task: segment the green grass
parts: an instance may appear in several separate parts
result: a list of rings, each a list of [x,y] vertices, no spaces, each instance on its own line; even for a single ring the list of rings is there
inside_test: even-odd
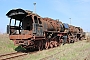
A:
[[[15,52],[15,50],[13,50],[17,47],[15,45],[14,47],[13,41],[9,40],[9,36],[7,35],[0,35],[0,54],[3,54],[11,52]]]

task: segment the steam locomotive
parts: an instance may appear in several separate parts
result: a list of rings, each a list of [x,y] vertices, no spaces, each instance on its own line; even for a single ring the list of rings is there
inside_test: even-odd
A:
[[[7,24],[7,32],[9,35],[10,40],[13,40],[14,44],[20,46],[21,46],[26,49],[36,49],[36,48],[40,50],[42,50],[44,48],[46,49],[56,47],[63,43],[63,44],[72,42],[74,43],[76,41],[81,40],[84,35],[81,33],[83,33],[83,29],[82,28],[73,26],[66,23],[62,23],[61,21],[52,19],[50,18],[43,18],[37,14],[32,12],[32,11],[20,9],[13,9],[9,11],[6,15],[7,16],[10,18],[10,22],[8,26]]]

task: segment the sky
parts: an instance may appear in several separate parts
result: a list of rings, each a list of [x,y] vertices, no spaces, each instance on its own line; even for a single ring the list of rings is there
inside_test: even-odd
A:
[[[1,19],[0,26],[0,31],[1,33],[5,33],[6,31],[6,27],[9,23],[9,19],[6,15],[7,12],[13,9],[20,8],[27,10],[34,11],[34,6],[33,4],[35,1],[36,5],[36,13],[42,17],[48,17],[54,19],[59,19],[61,22],[70,24],[70,19],[68,18],[71,18],[71,25],[83,28],[84,30],[85,31],[90,32],[90,0],[0,0],[0,21]]]

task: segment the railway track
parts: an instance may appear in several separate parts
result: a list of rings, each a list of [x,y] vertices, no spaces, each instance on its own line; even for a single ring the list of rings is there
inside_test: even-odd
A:
[[[5,60],[14,59],[14,58],[22,56],[27,55],[27,53],[17,52],[13,52],[15,53],[11,53],[0,55],[0,60]]]

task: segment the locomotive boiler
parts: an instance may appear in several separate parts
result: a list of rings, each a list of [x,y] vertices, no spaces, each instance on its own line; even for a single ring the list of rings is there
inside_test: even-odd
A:
[[[13,9],[9,11],[6,15],[7,16],[10,18],[10,22],[8,26],[7,24],[7,31],[9,35],[11,41],[12,39],[14,43],[14,44],[19,46],[19,45],[27,49],[36,49],[36,48],[40,50],[42,50],[44,48],[48,49],[49,48],[55,47],[60,45],[62,41],[62,37],[64,36],[68,36],[69,31],[70,32],[75,32],[71,29],[70,29],[69,25],[61,22],[62,21],[52,19],[50,18],[43,18],[37,14],[32,12],[32,11],[20,9]],[[68,41],[68,38],[67,39]]]

